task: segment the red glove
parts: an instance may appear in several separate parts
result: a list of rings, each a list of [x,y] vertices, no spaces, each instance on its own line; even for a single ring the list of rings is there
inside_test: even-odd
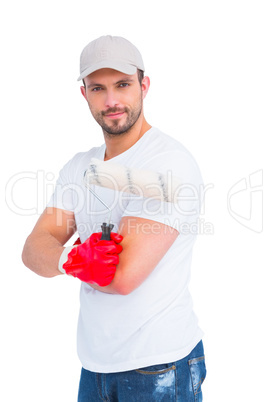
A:
[[[116,233],[111,232],[111,240],[100,240],[102,233],[94,233],[82,244],[76,241],[77,246],[73,247],[68,254],[68,260],[59,267],[60,271],[78,278],[82,281],[89,283],[95,283],[100,286],[106,286],[110,284],[114,277],[116,269],[116,266],[119,262],[119,258],[118,254],[122,251],[122,246],[118,244],[122,241],[123,237]]]
[[[73,244],[74,245],[78,245],[82,244],[79,236],[77,239]]]

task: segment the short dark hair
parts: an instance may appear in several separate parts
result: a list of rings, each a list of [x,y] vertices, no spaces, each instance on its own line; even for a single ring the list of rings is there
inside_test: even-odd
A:
[[[138,78],[140,85],[142,85],[142,81],[144,77],[144,71],[143,71],[139,69],[137,69]],[[84,87],[86,87],[84,79],[82,80]]]
[[[142,85],[142,81],[144,77],[144,71],[139,69],[137,71],[138,75],[138,79],[141,86]]]

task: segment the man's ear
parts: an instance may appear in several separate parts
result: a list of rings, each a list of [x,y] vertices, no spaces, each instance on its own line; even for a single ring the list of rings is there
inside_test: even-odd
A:
[[[86,90],[85,86],[81,86],[80,89],[81,92],[84,98],[87,100],[86,91]]]
[[[148,76],[145,76],[142,81],[142,82],[141,86],[143,95],[143,99],[145,98],[148,92],[150,85],[150,80]]]

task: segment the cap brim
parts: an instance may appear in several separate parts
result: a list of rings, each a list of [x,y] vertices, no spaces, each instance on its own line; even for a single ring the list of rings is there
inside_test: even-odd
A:
[[[133,65],[122,63],[121,63],[114,61],[103,61],[101,62],[89,67],[82,72],[77,80],[78,81],[82,80],[83,79],[90,74],[96,71],[104,68],[108,68],[116,70],[128,75],[132,75],[136,73],[137,69],[137,67]]]

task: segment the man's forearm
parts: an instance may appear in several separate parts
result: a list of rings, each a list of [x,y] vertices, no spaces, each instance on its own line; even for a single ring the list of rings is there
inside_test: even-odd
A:
[[[58,264],[59,260],[64,248],[60,242],[50,234],[48,232],[44,232],[34,236],[30,235],[27,239],[23,250],[22,257],[23,263],[30,269],[37,274],[41,276],[50,278],[62,274],[58,269]]]

